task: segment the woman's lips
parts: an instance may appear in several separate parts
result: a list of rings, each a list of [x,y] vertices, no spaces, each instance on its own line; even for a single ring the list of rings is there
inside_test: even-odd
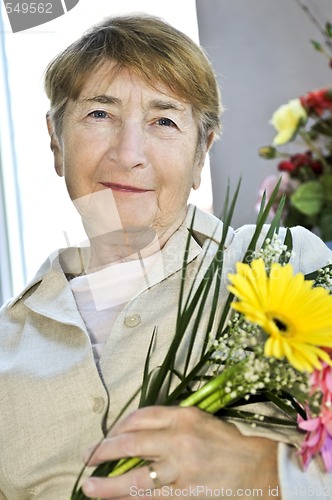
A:
[[[133,186],[116,183],[102,182],[101,184],[108,188],[112,189],[114,191],[130,193],[145,193],[151,191],[150,189],[146,189],[140,188]]]

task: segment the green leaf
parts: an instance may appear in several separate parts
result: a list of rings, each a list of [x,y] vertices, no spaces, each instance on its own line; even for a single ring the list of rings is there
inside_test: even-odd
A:
[[[268,426],[266,427],[274,426],[278,426],[297,427],[297,423],[289,418],[280,418],[265,416],[263,420],[257,415],[247,411],[230,408],[223,408],[214,415],[223,418],[227,417],[233,420],[242,421],[246,422],[252,425],[257,424],[261,427]]]
[[[332,25],[331,23],[327,21],[325,25],[325,31],[326,35],[330,38],[332,38]]]
[[[320,269],[316,270],[311,273],[306,274],[305,277],[306,280],[316,280],[319,274],[319,270]],[[327,265],[321,268],[322,269],[329,269],[331,266],[331,264],[327,264]]]
[[[281,218],[285,203],[286,199],[286,195],[284,194],[283,194],[278,205],[275,215],[272,221],[271,222],[270,227],[266,235],[263,245],[264,246],[267,239],[271,240],[275,232],[278,233],[280,225]]]
[[[309,181],[299,186],[295,192],[291,195],[290,199],[293,206],[298,210],[303,213],[307,215],[314,215],[319,213],[322,207],[324,199],[324,195],[323,188],[319,181]]]
[[[318,52],[322,52],[322,45],[318,42],[314,40],[310,40],[311,43],[315,50],[320,51]]]
[[[157,331],[157,330],[156,326],[153,331],[145,361],[145,363],[143,373],[143,377],[139,407],[142,407],[144,404],[149,385],[150,380],[152,373],[150,370],[149,365],[152,349]]]
[[[185,251],[183,261],[182,276],[179,297],[177,316],[177,327],[176,327],[178,330],[178,324],[182,308],[182,306],[184,295],[184,290],[185,282],[187,267],[187,259],[189,250],[190,242],[190,237],[188,236],[186,243]],[[196,212],[196,207],[195,207],[192,218],[191,223],[189,230],[189,235],[192,233],[193,229],[194,220]]]
[[[291,393],[283,391],[281,393],[283,397],[281,397],[273,392],[269,391],[264,391],[265,396],[283,411],[285,414],[289,416],[293,415],[295,419],[298,412],[304,419],[306,416],[306,414],[302,407],[296,401]],[[292,406],[292,411],[289,406],[285,401],[286,398],[290,402]]]
[[[326,242],[331,241],[332,241],[332,207],[327,207],[322,213],[319,220],[320,236],[322,240]]]
[[[324,197],[324,199],[328,202],[332,202],[332,174],[325,174],[327,175],[322,175],[319,180],[323,187]]]
[[[284,244],[287,248],[287,250],[284,250],[281,255],[279,259],[279,263],[284,264],[288,262],[290,258],[292,249],[293,249],[293,241],[292,234],[289,228],[287,228],[286,231],[285,239],[284,240]],[[287,253],[289,253],[289,256],[287,256]]]
[[[268,201],[264,207],[261,205],[259,213],[257,218],[255,231],[242,261],[248,263],[254,255],[254,251],[257,244],[258,239],[261,234],[263,227],[266,222],[269,215],[272,207],[277,199],[279,193],[279,189],[281,181],[281,177],[280,177]],[[280,201],[276,214],[271,223],[272,226],[276,227],[276,223],[280,218],[280,206],[284,204],[285,201],[283,197]],[[269,237],[273,237],[271,233]]]

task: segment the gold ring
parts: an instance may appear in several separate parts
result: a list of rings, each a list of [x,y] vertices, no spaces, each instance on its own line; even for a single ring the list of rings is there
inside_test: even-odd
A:
[[[161,487],[162,485],[152,464],[148,465],[149,475],[153,482],[154,489],[162,488]]]

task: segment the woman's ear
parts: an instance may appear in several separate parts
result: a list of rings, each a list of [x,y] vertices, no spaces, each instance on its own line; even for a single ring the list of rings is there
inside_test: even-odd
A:
[[[201,175],[202,169],[204,165],[204,161],[203,159],[199,162],[197,162],[197,163],[194,170],[193,181],[192,188],[196,191],[199,187],[201,183]]]
[[[216,137],[216,136],[215,132],[210,132],[208,136],[207,143],[207,147],[206,152],[208,153],[211,148]]]
[[[62,177],[64,175],[63,160],[62,148],[54,129],[54,125],[51,118],[47,112],[46,117],[48,132],[51,140],[50,143],[50,147],[53,153],[54,159],[54,166],[57,174]]]

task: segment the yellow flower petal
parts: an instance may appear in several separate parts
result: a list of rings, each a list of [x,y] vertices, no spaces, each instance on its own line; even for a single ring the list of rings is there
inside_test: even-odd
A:
[[[295,351],[290,354],[287,358],[290,364],[296,369],[300,371],[306,371],[310,373],[313,369],[313,366],[303,354],[302,351]]]
[[[290,101],[286,104],[278,108],[273,115],[270,123],[274,126],[278,133],[274,138],[273,143],[275,145],[281,145],[286,143],[290,141],[294,135],[301,121],[307,120],[307,114],[304,108],[301,103],[300,99],[295,99]]]
[[[257,306],[267,299],[267,277],[263,259],[256,259],[251,266],[241,263],[237,263],[237,274],[229,274],[228,278],[233,285],[228,287],[231,292],[243,301],[248,300],[252,305],[255,300],[257,301]]]
[[[306,281],[302,273],[294,274],[292,266],[288,264],[283,266],[277,263],[272,264],[270,275],[266,275],[265,266],[262,258],[252,261],[252,265],[242,264],[238,268],[242,275],[229,275],[232,284],[229,288],[238,300],[233,303],[232,307],[243,314],[247,320],[259,325],[270,336],[265,344],[265,355],[277,358],[285,357],[296,369],[310,372],[314,368],[321,368],[321,361],[329,360],[329,355],[320,348],[325,347],[332,347],[332,297],[327,290],[320,287],[313,287],[313,281]]]

